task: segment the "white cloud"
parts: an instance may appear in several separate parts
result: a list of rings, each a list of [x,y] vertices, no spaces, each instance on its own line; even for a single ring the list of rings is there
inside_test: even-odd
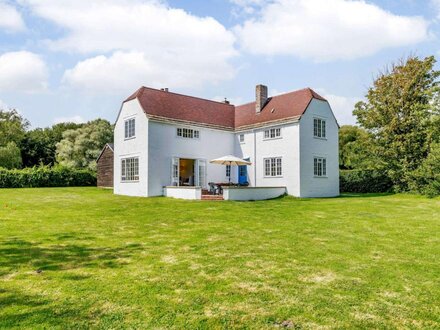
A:
[[[25,30],[25,24],[20,13],[18,12],[16,8],[12,6],[5,1],[4,0],[0,0],[0,30],[4,29],[11,32],[17,32]]]
[[[432,7],[433,6],[436,10],[437,12],[437,16],[440,20],[440,0],[431,0]]]
[[[107,83],[113,88],[123,88],[127,85],[154,84],[161,83],[160,87],[165,86],[196,86],[228,79],[234,76],[235,70],[229,62],[237,53],[234,48],[235,36],[212,17],[198,17],[179,9],[174,9],[159,1],[125,0],[99,0],[81,1],[59,0],[21,0],[30,8],[33,13],[53,22],[67,31],[65,36],[58,39],[46,41],[51,49],[86,54],[93,54],[93,56],[79,63],[65,74],[65,81],[79,86],[78,81],[89,87],[103,89]]]
[[[327,99],[340,126],[341,125],[356,125],[356,119],[353,115],[354,105],[363,99],[359,97],[349,97],[337,95],[328,92],[324,89],[316,89],[317,92],[325,98]]]
[[[228,71],[228,66],[214,63],[207,61],[201,63],[196,61],[187,61],[183,63],[172,61],[164,54],[163,58],[150,59],[145,53],[134,51],[132,52],[116,52],[110,56],[100,55],[77,63],[75,67],[66,71],[63,77],[63,82],[67,85],[80,89],[95,91],[111,92],[116,91],[131,91],[142,85],[146,85],[159,88],[160,87],[180,88],[185,87],[197,87],[206,81],[213,82],[227,78],[232,78],[232,73]]]
[[[44,91],[47,87],[47,83],[48,71],[45,62],[36,54],[25,51],[21,51],[17,52],[11,52],[0,55],[0,91],[36,92]]]
[[[268,3],[268,0],[230,0],[231,3],[236,6],[231,13],[235,16],[241,16],[241,14],[248,15],[255,13],[257,10],[267,3]]]
[[[63,123],[66,122],[75,123],[79,124],[80,123],[84,123],[86,122],[81,116],[77,115],[76,116],[70,117],[58,117],[53,120],[53,124]]]
[[[246,21],[241,25],[235,28],[241,47],[245,50],[255,54],[272,55],[292,55],[302,58],[310,58],[316,61],[328,61],[340,59],[352,59],[371,55],[386,48],[412,45],[426,40],[429,36],[428,27],[429,23],[421,17],[398,16],[386,11],[375,5],[362,0],[278,0],[268,5],[255,17]]]

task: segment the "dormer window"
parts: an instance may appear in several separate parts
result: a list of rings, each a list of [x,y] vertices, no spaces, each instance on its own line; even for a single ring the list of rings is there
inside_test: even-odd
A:
[[[125,120],[125,139],[130,139],[135,137],[135,120],[134,118],[130,118],[132,119]]]

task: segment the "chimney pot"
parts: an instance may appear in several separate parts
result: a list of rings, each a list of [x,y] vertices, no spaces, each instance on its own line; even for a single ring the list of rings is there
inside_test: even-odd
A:
[[[264,106],[268,98],[268,90],[267,86],[260,84],[256,86],[256,113],[260,113]]]
[[[224,100],[225,105],[226,104],[230,104],[230,103],[227,99],[226,97]]]

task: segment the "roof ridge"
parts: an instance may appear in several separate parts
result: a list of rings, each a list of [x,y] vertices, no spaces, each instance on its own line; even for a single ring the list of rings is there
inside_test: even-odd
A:
[[[269,96],[268,99],[286,95],[305,91],[309,91],[311,95],[311,97],[314,97],[313,93],[318,94],[316,95],[320,95],[313,91],[310,87],[305,87],[307,88],[304,88],[288,92],[281,93],[276,95]],[[248,105],[254,103],[255,103],[255,101],[252,101],[236,106],[237,107]]]
[[[212,102],[224,105],[229,106],[235,107],[235,105],[226,103],[222,101],[217,101],[203,98],[195,96],[178,93],[169,91],[166,91],[154,88],[143,86],[141,88],[165,93],[172,94],[185,97],[192,98],[205,101]]]

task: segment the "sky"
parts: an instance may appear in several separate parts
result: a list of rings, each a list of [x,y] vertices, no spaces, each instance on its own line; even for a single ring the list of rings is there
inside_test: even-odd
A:
[[[357,123],[352,114],[354,104],[363,98],[376,75],[388,65],[411,55],[440,57],[440,0],[191,0],[0,0],[0,109],[15,108],[31,122],[32,127],[46,127],[62,121],[84,122],[101,117],[114,123],[122,101],[140,87],[167,88],[171,91],[220,101],[226,99],[237,105],[254,100],[256,84],[267,85],[271,96],[307,87],[311,88],[328,99],[340,125]]]

